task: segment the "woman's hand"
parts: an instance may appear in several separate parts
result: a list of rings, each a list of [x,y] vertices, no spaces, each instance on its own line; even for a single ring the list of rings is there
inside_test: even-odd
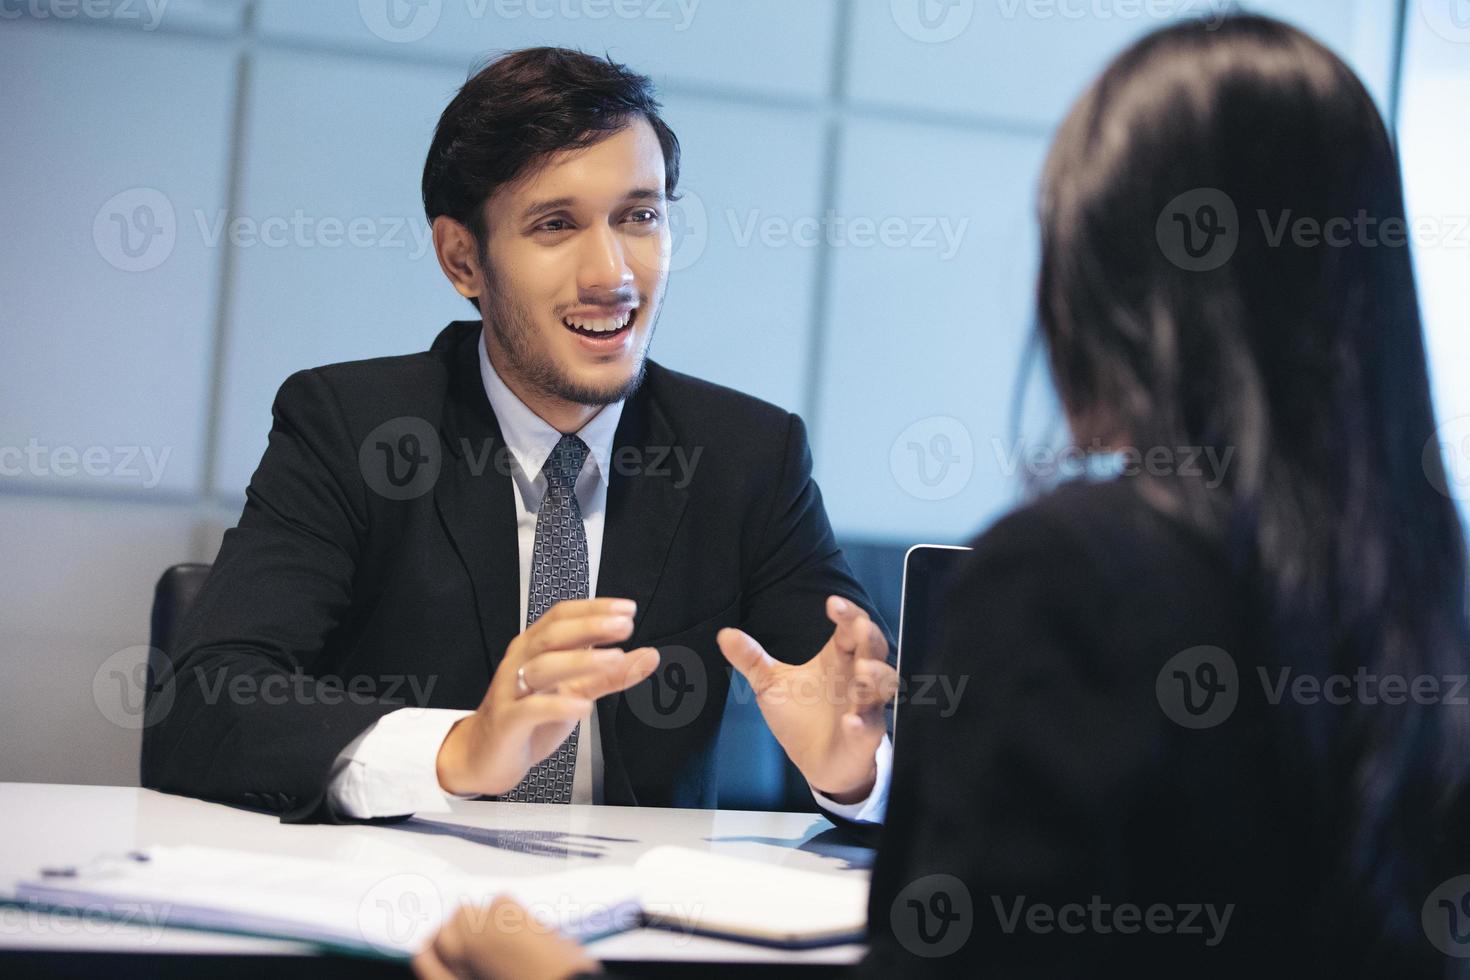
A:
[[[508,898],[498,898],[487,907],[461,906],[453,918],[443,925],[435,937],[413,960],[413,969],[419,980],[447,980],[451,978],[471,978],[475,980],[562,980],[581,973],[601,973],[601,965],[574,942],[537,920],[523,907]]]

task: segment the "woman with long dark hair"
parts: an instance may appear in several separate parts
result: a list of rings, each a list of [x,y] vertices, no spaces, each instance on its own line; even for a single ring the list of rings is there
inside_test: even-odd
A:
[[[904,730],[871,909],[875,961],[923,963],[925,950],[902,926],[903,890],[930,872],[955,874],[970,890],[977,935],[950,963],[1043,975],[1153,962],[1224,974],[1255,963],[1276,972],[1398,976],[1448,973],[1436,888],[1470,868],[1470,815],[1465,814],[1470,712],[1455,691],[1467,673],[1465,537],[1432,445],[1435,429],[1395,151],[1371,98],[1344,62],[1303,33],[1273,20],[1241,15],[1214,27],[1192,22],[1153,33],[1118,57],[1073,108],[1057,135],[1042,177],[1039,317],[1054,381],[1077,444],[1126,449],[1132,476],[1063,488],[982,535],[956,595],[944,670],[975,674],[969,729],[932,723]],[[1089,909],[1078,932],[1047,926],[1049,911],[1080,903]],[[963,773],[926,750],[975,746]],[[1154,926],[1120,919],[1120,907],[1157,907]],[[935,787],[967,788],[946,802]]]
[[[971,678],[953,716],[907,703],[870,907],[869,975],[1240,975],[1447,976],[1470,955],[1470,901],[1445,882],[1470,870],[1470,713],[1459,685],[1469,669],[1464,532],[1444,484],[1435,431],[1396,154],[1373,101],[1344,62],[1298,30],[1268,19],[1238,15],[1216,24],[1186,23],[1150,34],[1116,59],[1073,108],[1057,135],[1042,177],[1039,318],[1051,369],[1076,444],[1115,451],[1122,475],[1067,485],[1007,517],[982,535],[952,592],[938,672]],[[515,952],[449,932],[420,968],[479,963],[515,973]]]

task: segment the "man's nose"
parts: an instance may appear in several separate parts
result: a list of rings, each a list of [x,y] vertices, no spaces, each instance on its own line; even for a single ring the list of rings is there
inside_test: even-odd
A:
[[[591,230],[585,237],[579,270],[578,285],[580,290],[590,292],[611,292],[623,289],[634,281],[634,275],[626,260],[622,241],[612,228],[605,225]]]

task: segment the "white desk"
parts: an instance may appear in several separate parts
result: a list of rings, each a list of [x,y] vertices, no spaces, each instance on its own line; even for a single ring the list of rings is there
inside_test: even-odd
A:
[[[0,888],[42,866],[78,864],[105,852],[121,853],[157,845],[194,844],[305,857],[392,864],[407,872],[429,872],[449,866],[484,875],[538,874],[588,862],[630,864],[652,845],[670,844],[835,875],[868,877],[869,851],[831,840],[831,824],[821,816],[809,814],[455,801],[453,813],[427,816],[397,825],[283,825],[276,816],[135,788],[12,783],[0,783]],[[12,906],[0,906],[0,949],[61,950],[155,953],[311,955],[313,948],[299,944],[46,914]],[[642,929],[602,939],[589,948],[602,959],[834,964],[854,962],[864,951],[858,944],[804,951],[777,950],[653,929]]]

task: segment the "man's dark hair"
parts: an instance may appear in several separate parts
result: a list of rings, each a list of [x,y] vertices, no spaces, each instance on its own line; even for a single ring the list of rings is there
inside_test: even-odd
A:
[[[646,119],[659,139],[665,165],[666,194],[673,200],[679,174],[680,147],[676,136],[660,116],[651,80],[607,58],[565,48],[539,47],[516,51],[495,59],[471,77],[443,111],[428,153],[422,180],[422,195],[428,221],[445,214],[469,228],[483,254],[486,234],[481,207],[495,190],[523,175],[556,152],[589,147],[627,126],[638,115]]]

